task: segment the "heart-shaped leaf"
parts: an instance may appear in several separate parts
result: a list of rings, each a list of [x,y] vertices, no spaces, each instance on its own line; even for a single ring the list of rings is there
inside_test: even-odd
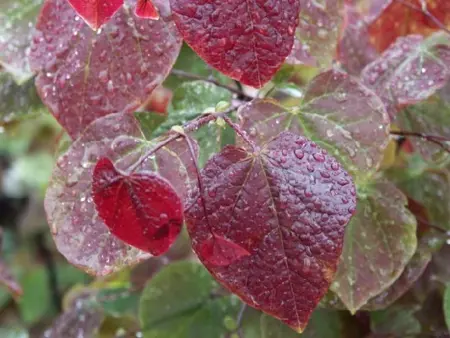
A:
[[[400,38],[376,60],[365,67],[361,74],[363,82],[377,93],[381,97],[387,108],[389,115],[393,118],[401,107],[419,102],[429,97],[445,85],[450,78],[450,36],[443,32],[438,32],[426,39],[419,35],[412,35]]]
[[[169,183],[161,177],[153,173],[145,172],[127,174],[119,172],[108,158],[101,158],[95,166],[93,174],[93,198],[99,215],[115,236],[135,247],[155,255],[159,255],[167,251],[180,232],[183,221],[183,207],[180,198]]]
[[[67,0],[76,11],[86,22],[92,29],[96,30],[104,24],[111,19],[111,18],[121,7],[124,3],[124,0]]]
[[[187,212],[186,218],[194,249],[202,262],[219,282],[243,299],[248,304],[282,320],[297,331],[303,330],[311,313],[327,290],[333,278],[341,251],[345,226],[356,207],[355,189],[351,178],[332,157],[314,143],[289,132],[284,132],[260,149],[253,152],[230,145],[209,160],[201,173],[204,190]]]
[[[106,116],[96,120],[84,132],[58,160],[53,172],[53,176],[46,193],[45,204],[48,220],[58,250],[73,264],[93,274],[105,275],[150,257],[150,255],[126,244],[113,235],[96,210],[92,193],[92,177],[98,158],[108,157],[120,172],[126,172],[161,141],[165,140],[168,136],[163,136],[150,142],[145,140],[137,122],[132,115],[119,113]],[[189,150],[184,140],[176,140],[155,152],[153,155],[136,167],[136,172],[157,172],[172,185],[184,204],[197,181],[196,173]]]
[[[152,2],[152,0],[138,0],[138,1],[135,8],[135,12],[136,16],[143,18],[155,19],[159,19],[159,14],[157,9],[155,5]]]
[[[181,39],[171,18],[170,10],[167,2],[160,0],[153,2],[158,6],[161,16],[160,20],[149,20],[136,17],[132,13],[132,9],[136,3],[132,0],[126,0],[124,5],[109,22],[97,32],[92,31],[78,16],[66,0],[49,0],[44,5],[38,22],[30,57],[32,69],[39,73],[36,83],[41,98],[72,138],[76,138],[96,118],[121,111],[133,112],[147,101],[151,92],[164,80],[178,56],[181,45]]]
[[[244,1],[240,0],[170,0],[175,22],[185,41],[210,65],[227,75],[248,85],[259,88],[269,81],[279,68],[290,53],[294,42],[294,35],[299,15],[299,0],[277,0],[273,1],[259,0]]]

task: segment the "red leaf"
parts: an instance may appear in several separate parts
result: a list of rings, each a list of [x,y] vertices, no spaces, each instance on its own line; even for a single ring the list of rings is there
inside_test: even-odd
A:
[[[159,18],[159,14],[157,9],[153,4],[151,0],[138,0],[138,3],[136,4],[135,11],[136,16],[143,18],[157,19]]]
[[[245,1],[241,0],[170,0],[171,6],[174,13],[174,19],[185,41],[209,64],[225,74],[248,85],[259,88],[269,81],[279,68],[290,53],[294,42],[294,35],[297,24],[300,9],[298,0],[276,0],[272,1],[260,0]]]
[[[356,205],[355,188],[350,177],[333,158],[311,141],[288,132],[283,132],[260,150],[252,153],[240,148],[229,146],[208,161],[201,174],[204,190],[203,196],[206,213],[203,207],[202,198],[198,198],[185,215],[194,249],[202,262],[219,282],[236,294],[248,304],[282,320],[296,330],[300,331],[305,327],[311,313],[327,290],[334,275],[342,248],[345,224],[349,221]]]
[[[130,13],[130,8],[136,4],[134,0],[126,0],[123,8],[118,11],[114,17],[97,32],[92,31],[76,14],[66,0],[48,0],[43,7],[33,40],[30,57],[32,69],[39,73],[36,83],[41,98],[72,138],[76,138],[92,121],[102,116],[121,111],[133,112],[147,101],[151,92],[164,80],[178,56],[182,41],[171,18],[170,10],[167,3],[161,0],[155,1],[160,11],[161,19],[156,21],[138,18]]]
[[[113,234],[125,242],[144,251],[157,255],[162,254],[167,251],[180,232],[183,221],[183,208],[180,198],[168,182],[154,173],[148,172],[135,173],[128,175],[119,172],[108,158],[101,158],[94,169],[92,186],[93,192],[93,197],[98,213]]]
[[[423,36],[427,36],[440,29],[434,20],[423,13],[422,6],[423,2],[430,14],[439,22],[446,26],[450,26],[450,2],[447,0],[409,0],[403,1],[390,0],[384,2],[384,10],[380,13],[379,17],[370,24],[369,31],[371,37],[371,41],[380,52],[385,50],[399,37],[414,34],[419,34]]]
[[[104,24],[111,19],[111,18],[120,8],[123,4],[125,0],[67,0],[71,5],[77,12],[86,22],[92,29],[96,30]]]

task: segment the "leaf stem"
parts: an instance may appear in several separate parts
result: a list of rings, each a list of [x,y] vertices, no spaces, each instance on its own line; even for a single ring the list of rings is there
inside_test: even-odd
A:
[[[244,131],[227,116],[225,115],[222,117],[227,124],[248,144],[249,144],[254,152],[258,151],[259,149],[259,147],[250,139],[248,137],[247,133]]]
[[[238,99],[244,101],[250,101],[254,99],[254,98],[248,95],[243,92],[242,85],[237,88],[223,84],[215,79],[211,77],[204,77],[199,75],[176,69],[172,69],[171,74],[176,75],[174,76],[182,77],[194,80],[200,80],[211,83],[217,86],[225,89],[235,94],[236,94]]]
[[[390,134],[393,135],[401,136],[406,137],[413,137],[420,138],[424,140],[435,144],[442,148],[446,152],[450,153],[450,148],[444,143],[450,142],[450,139],[442,136],[436,135],[426,134],[417,132],[407,131],[391,131]]]

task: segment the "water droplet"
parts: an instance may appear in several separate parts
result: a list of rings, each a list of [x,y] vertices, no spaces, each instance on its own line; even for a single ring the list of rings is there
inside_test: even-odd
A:
[[[318,162],[324,162],[325,160],[325,156],[323,154],[319,153],[315,153],[314,155],[313,153],[313,158]]]
[[[301,150],[300,149],[296,149],[294,152],[295,156],[299,159],[300,159],[300,160],[304,158],[304,152]]]

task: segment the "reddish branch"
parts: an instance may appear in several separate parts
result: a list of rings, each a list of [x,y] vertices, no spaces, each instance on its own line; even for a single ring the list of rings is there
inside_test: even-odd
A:
[[[450,139],[442,136],[421,133],[409,131],[391,131],[390,134],[399,136],[408,137],[412,137],[421,138],[421,139],[435,144],[447,152],[450,153],[450,147],[446,144],[450,142]]]

